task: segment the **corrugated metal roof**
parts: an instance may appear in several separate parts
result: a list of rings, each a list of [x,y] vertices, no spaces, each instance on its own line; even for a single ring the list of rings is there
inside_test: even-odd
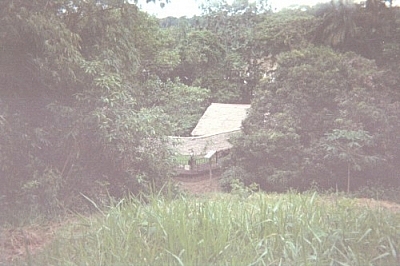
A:
[[[248,109],[250,108],[250,104],[232,104],[212,103],[207,109],[201,118],[196,126],[191,133],[192,136],[198,136],[211,135],[218,134],[231,131],[240,130],[242,121],[246,118]]]

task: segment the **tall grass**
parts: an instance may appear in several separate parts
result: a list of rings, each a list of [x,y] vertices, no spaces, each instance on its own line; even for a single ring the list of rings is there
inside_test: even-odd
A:
[[[208,198],[184,198],[173,200],[154,197],[146,205],[135,199],[120,202],[101,215],[81,218],[80,222],[62,230],[52,244],[44,251],[33,258],[33,265],[297,265],[398,265],[400,244],[400,215],[380,208],[370,209],[359,207],[350,199],[329,200],[314,194],[299,194],[269,195],[260,193],[253,195],[246,199],[230,195],[218,195]]]

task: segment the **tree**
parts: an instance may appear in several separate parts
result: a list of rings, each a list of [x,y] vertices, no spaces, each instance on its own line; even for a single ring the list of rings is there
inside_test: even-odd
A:
[[[356,36],[357,31],[356,18],[356,6],[350,2],[341,0],[337,1],[331,1],[329,5],[327,4],[321,6],[317,12],[319,16],[322,16],[323,21],[318,30],[316,37],[316,41],[323,44],[330,45],[335,48],[339,48],[348,47],[354,44],[354,39]]]
[[[174,71],[175,75],[186,85],[211,89],[212,96],[216,90],[214,82],[220,78],[219,71],[226,55],[226,51],[222,46],[217,35],[207,30],[193,30],[187,34],[185,39],[181,40],[180,47],[180,54],[181,62]]]
[[[252,104],[252,110],[243,124],[243,135],[234,142],[233,155],[233,163],[248,173],[246,183],[257,182],[265,189],[294,187],[302,189],[314,182],[325,188],[332,187],[337,183],[342,187],[342,177],[348,177],[347,173],[343,176],[340,158],[345,159],[351,168],[360,169],[359,176],[366,178],[358,180],[365,183],[367,179],[384,178],[378,174],[374,175],[368,172],[368,163],[376,161],[376,169],[383,168],[397,153],[385,144],[389,141],[397,148],[396,139],[393,134],[393,126],[397,128],[399,123],[391,119],[400,115],[395,110],[398,102],[392,102],[390,90],[380,81],[383,77],[372,62],[353,54],[340,54],[323,47],[309,47],[309,48],[280,54],[274,81],[263,83],[258,89]],[[334,153],[336,160],[330,159]],[[337,140],[340,145],[334,146]]]
[[[305,48],[311,44],[317,27],[319,24],[319,20],[306,12],[299,10],[285,10],[264,16],[262,21],[256,25],[255,32],[255,43],[263,52],[262,56],[266,56],[270,55],[275,56],[282,52],[289,51],[295,49],[300,49]]]
[[[140,103],[144,106],[152,106],[156,107],[162,117],[164,125],[169,125],[169,135],[178,136],[189,136],[191,131],[195,126],[209,104],[210,92],[208,89],[197,87],[188,86],[180,82],[179,80],[162,82],[156,76],[144,82],[140,97],[146,99]]]
[[[95,201],[108,200],[106,189],[114,197],[162,186],[170,172],[170,158],[165,136],[172,131],[163,122],[166,113],[153,106],[141,104],[148,99],[141,97],[143,69],[149,69],[149,61],[156,62],[164,54],[160,52],[165,43],[159,42],[160,32],[155,20],[140,12],[135,5],[120,1],[17,1],[1,1],[0,8],[0,68],[1,72],[0,79],[0,131],[8,136],[0,139],[0,160],[1,204],[16,203],[21,210],[35,208],[39,211],[47,213],[57,210],[59,206],[68,207],[82,206],[80,193],[84,193]],[[152,69],[161,74],[157,66],[151,65]]]
[[[269,14],[270,10],[268,6],[266,6],[265,1],[255,1],[251,3],[248,1],[233,1],[230,5],[225,2],[220,5],[209,5],[208,8],[204,8],[205,12],[204,21],[204,27],[218,35],[226,51],[225,61],[220,70],[223,76],[218,79],[216,92],[219,100],[225,102],[236,102],[249,103],[252,97],[253,91],[262,75],[259,65],[263,57],[263,50],[258,47],[254,39],[256,25],[261,21],[263,15]],[[225,100],[228,94],[232,100]]]
[[[327,133],[326,140],[324,147],[327,153],[325,156],[326,159],[337,159],[344,162],[347,166],[347,193],[350,194],[351,182],[351,171],[360,171],[366,167],[364,166],[373,166],[379,158],[378,156],[370,155],[364,151],[365,148],[372,145],[372,139],[374,138],[365,131],[361,130],[353,131],[355,130],[342,130],[334,129],[331,133]]]
[[[332,1],[330,5],[325,4],[321,5],[314,9],[314,14],[318,17],[322,17],[322,22],[316,32],[315,39],[316,43],[321,44],[329,45],[334,48],[343,51],[353,51],[367,58],[374,59],[381,63],[382,54],[385,43],[391,42],[393,36],[391,33],[396,26],[396,21],[395,17],[396,9],[390,5],[386,5],[386,1],[380,1],[371,0],[361,4],[356,4],[346,1]]]

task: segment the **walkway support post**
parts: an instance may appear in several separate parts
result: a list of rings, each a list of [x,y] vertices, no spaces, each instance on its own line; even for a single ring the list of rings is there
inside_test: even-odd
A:
[[[212,158],[215,154],[216,156],[216,151],[214,150],[212,150],[208,152],[204,157],[204,158],[208,159],[209,163],[209,169],[210,181],[212,178]]]

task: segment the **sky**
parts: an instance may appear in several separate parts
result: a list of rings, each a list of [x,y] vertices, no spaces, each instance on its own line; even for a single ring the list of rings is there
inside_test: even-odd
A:
[[[201,4],[202,0],[172,0],[161,9],[159,2],[155,3],[151,2],[146,4],[145,0],[139,0],[139,6],[142,10],[154,15],[159,18],[162,18],[170,16],[179,17],[185,16],[187,17],[191,17],[195,15],[201,15],[201,10],[197,7]],[[330,0],[270,0],[269,2],[274,10],[279,10],[286,7],[294,5],[308,5],[312,6],[320,2],[327,2]]]

